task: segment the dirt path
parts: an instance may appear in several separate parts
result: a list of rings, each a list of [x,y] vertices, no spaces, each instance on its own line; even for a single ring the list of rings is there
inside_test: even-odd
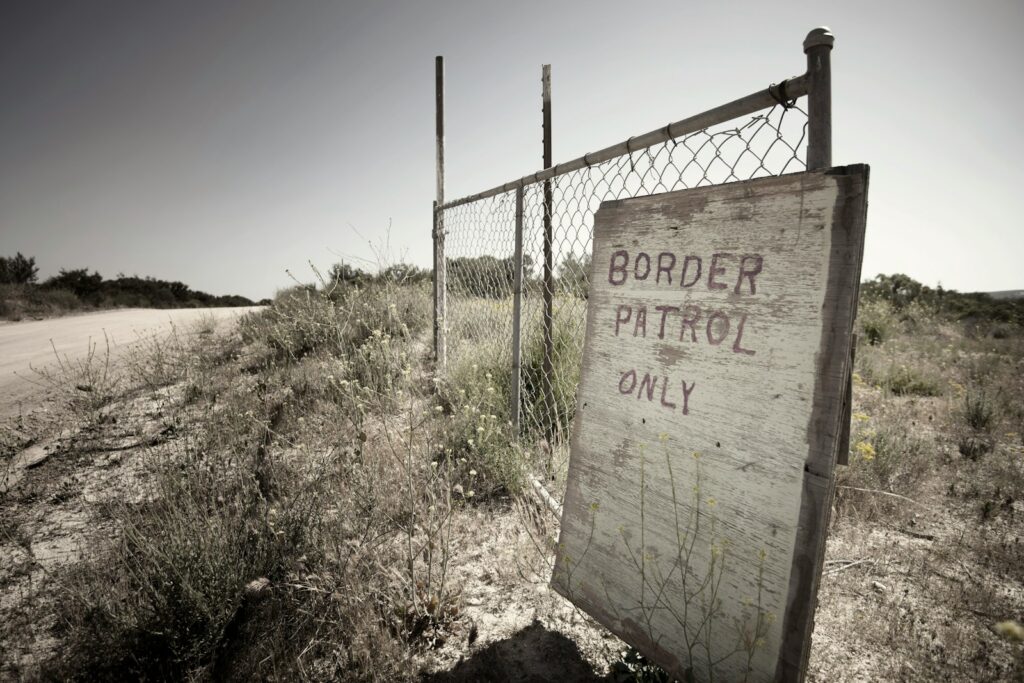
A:
[[[33,367],[40,368],[56,362],[54,351],[73,360],[84,357],[93,342],[104,353],[108,339],[112,354],[116,354],[132,344],[151,335],[169,331],[172,324],[179,327],[191,324],[208,315],[218,320],[233,319],[244,313],[258,309],[251,307],[189,309],[130,309],[0,325],[0,417],[8,417],[39,402],[42,393],[40,387],[34,383]]]

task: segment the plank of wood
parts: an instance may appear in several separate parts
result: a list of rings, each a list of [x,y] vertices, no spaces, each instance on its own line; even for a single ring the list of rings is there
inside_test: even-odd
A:
[[[863,242],[868,167],[852,166],[605,203],[597,213],[585,349],[553,587],[681,680],[752,680],[798,680],[805,670],[830,507]]]

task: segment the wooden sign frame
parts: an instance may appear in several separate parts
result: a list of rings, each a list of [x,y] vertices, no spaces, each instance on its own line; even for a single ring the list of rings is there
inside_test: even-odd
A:
[[[842,422],[866,222],[868,166],[854,165],[603,203],[596,217],[584,356],[553,587],[679,680],[801,681],[806,669],[834,485],[834,469],[844,429]]]

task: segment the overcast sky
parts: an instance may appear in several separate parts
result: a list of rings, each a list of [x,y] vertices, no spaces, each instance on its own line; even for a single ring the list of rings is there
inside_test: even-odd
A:
[[[476,192],[538,170],[541,164],[539,65],[552,63],[555,162],[579,156],[804,72],[802,39],[815,26],[828,25],[837,36],[833,57],[834,163],[867,162],[872,168],[864,276],[902,271],[924,282],[964,290],[1023,289],[1024,135],[1021,81],[1024,64],[1024,2],[629,2],[268,2],[92,0],[85,2],[3,2],[0,33],[0,253],[35,255],[45,277],[61,268],[90,267],[111,278],[120,272],[180,280],[197,289],[261,298],[290,283],[286,270],[311,280],[308,260],[324,268],[343,257],[374,259],[369,243],[389,239],[390,257],[430,265],[430,205],[434,195],[434,55],[446,56],[447,198]]]

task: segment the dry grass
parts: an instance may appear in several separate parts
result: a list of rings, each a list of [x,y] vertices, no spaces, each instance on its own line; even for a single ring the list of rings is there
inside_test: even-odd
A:
[[[1,677],[76,679],[131,678],[209,680],[416,680],[427,670],[438,680],[475,680],[493,663],[581,681],[612,662],[614,674],[656,681],[660,673],[628,652],[614,664],[622,645],[545,591],[555,525],[523,492],[526,474],[554,462],[554,478],[563,477],[567,441],[557,428],[572,413],[579,329],[575,305],[561,305],[556,320],[560,382],[553,411],[531,378],[541,371],[537,334],[523,337],[525,435],[516,440],[508,425],[509,357],[501,335],[509,312],[505,301],[466,300],[449,333],[457,353],[447,379],[434,378],[429,361],[429,286],[378,280],[361,286],[298,288],[282,293],[266,312],[248,317],[227,335],[206,324],[144,343],[116,369],[108,366],[102,343],[81,363],[66,363],[39,378],[52,386],[58,429],[27,421],[5,428],[0,444],[7,461],[37,440],[52,455],[0,501]],[[1020,673],[1020,646],[994,633],[995,623],[1024,618],[1024,543],[1019,532],[1024,494],[1024,334],[1014,325],[968,326],[912,305],[897,311],[878,300],[863,308],[861,331],[875,342],[859,346],[850,466],[841,469],[812,657],[812,680],[1006,680]],[[559,661],[545,661],[545,647],[559,653]]]

